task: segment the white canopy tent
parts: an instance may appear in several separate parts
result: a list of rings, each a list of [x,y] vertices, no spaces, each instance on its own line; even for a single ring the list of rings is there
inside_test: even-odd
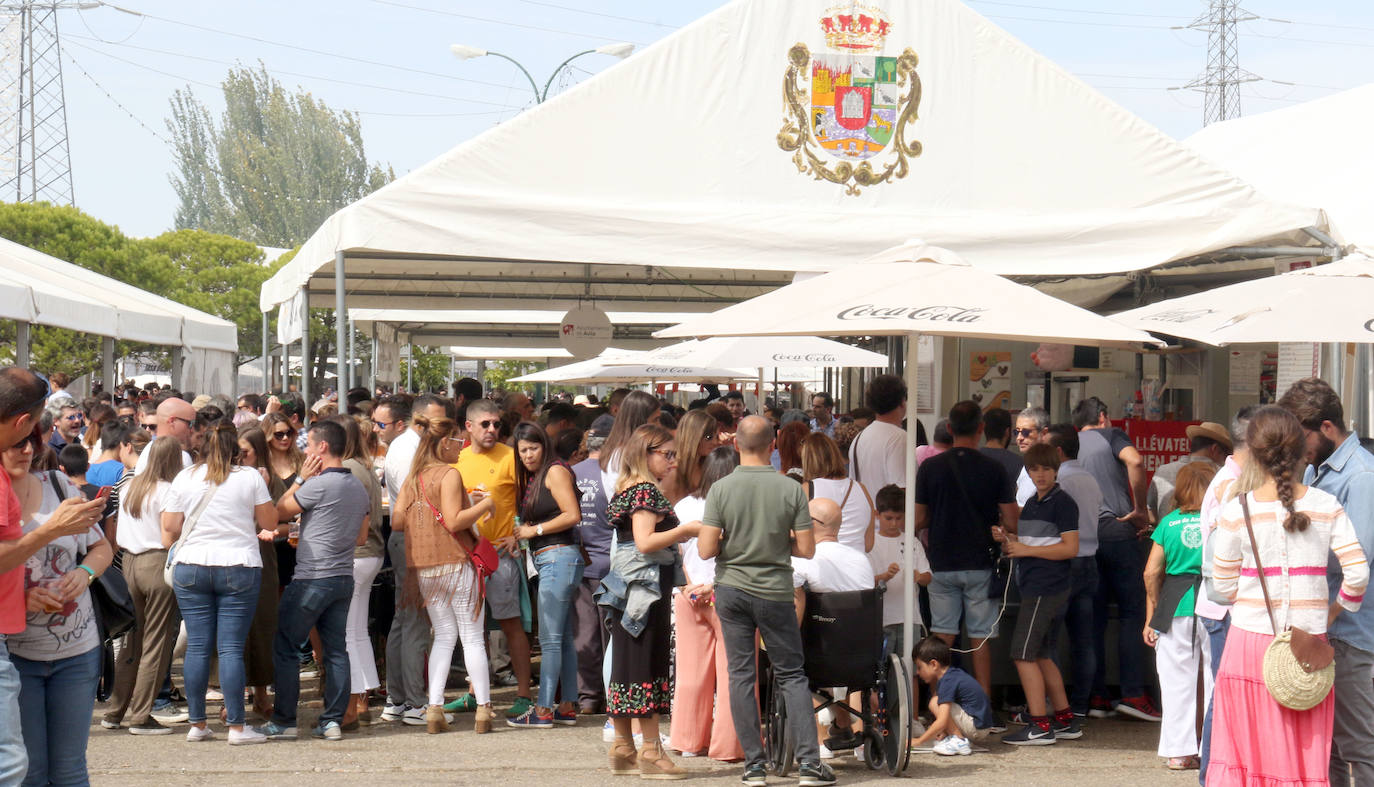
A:
[[[998,273],[1028,275],[1105,274],[1143,269],[1243,244],[1319,244],[1305,230],[1326,228],[1321,212],[1268,198],[1118,106],[956,0],[890,0],[876,19],[835,14],[831,0],[736,0],[589,80],[454,149],[330,217],[263,289],[259,304],[268,310],[304,290],[316,306],[485,309],[536,308],[566,310],[587,299],[625,311],[712,309],[778,288],[797,271],[823,271],[916,237],[959,249],[973,264]],[[838,142],[851,111],[865,117],[867,138]],[[779,103],[780,87],[795,102]]]
[[[233,393],[238,328],[233,323],[7,240],[0,238],[0,317],[16,320],[20,326],[16,356],[17,363],[28,364],[28,324],[57,326],[104,337],[103,358],[104,380],[112,381],[114,368],[113,343],[116,339],[173,347],[174,379],[188,389],[216,393]]]
[[[1374,156],[1368,144],[1368,130],[1374,122],[1374,83],[1292,106],[1209,125],[1184,141],[1205,158],[1237,174],[1263,192],[1324,209],[1332,226],[1350,243],[1374,250],[1374,192],[1368,186],[1374,179]]]
[[[918,391],[917,339],[921,334],[977,338],[1015,337],[1019,341],[1071,342],[1089,345],[1139,347],[1145,344],[1162,344],[1143,331],[1132,329],[976,267],[948,250],[912,241],[859,262],[658,333],[662,337],[844,335],[899,335],[907,337],[906,375],[908,392]],[[905,515],[904,577],[914,579],[916,429],[906,429]],[[912,642],[915,595],[910,584],[905,597],[904,642]]]

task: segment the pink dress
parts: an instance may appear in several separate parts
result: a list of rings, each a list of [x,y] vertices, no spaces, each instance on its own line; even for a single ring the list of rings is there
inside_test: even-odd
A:
[[[1274,636],[1247,631],[1233,626],[1228,633],[1216,681],[1213,699],[1214,713],[1209,766],[1206,777],[1207,787],[1263,787],[1327,785],[1334,710],[1334,691],[1316,707],[1306,711],[1291,710],[1277,703],[1265,687],[1262,675],[1263,656]]]

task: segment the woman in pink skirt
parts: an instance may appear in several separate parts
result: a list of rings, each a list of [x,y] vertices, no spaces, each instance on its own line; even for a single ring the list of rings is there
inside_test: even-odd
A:
[[[1351,523],[1336,499],[1328,493],[1295,482],[1304,464],[1305,435],[1296,417],[1279,406],[1258,409],[1246,430],[1252,472],[1258,472],[1261,483],[1244,497],[1273,607],[1271,623],[1240,497],[1225,504],[1215,530],[1214,585],[1219,592],[1233,600],[1232,622],[1215,684],[1215,705],[1207,785],[1327,785],[1334,702],[1333,695],[1307,711],[1294,711],[1278,704],[1264,687],[1262,657],[1278,629],[1296,628],[1324,637],[1329,622],[1344,610],[1353,612],[1359,608],[1369,576],[1368,565]],[[1334,552],[1343,569],[1342,585],[1336,599],[1329,598],[1326,579],[1328,558]]]

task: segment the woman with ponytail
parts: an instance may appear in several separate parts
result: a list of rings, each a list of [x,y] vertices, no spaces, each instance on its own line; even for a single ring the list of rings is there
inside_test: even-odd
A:
[[[448,731],[452,716],[444,712],[444,691],[455,645],[461,640],[466,667],[477,704],[474,732],[489,733],[492,715],[488,663],[485,647],[483,606],[478,577],[469,557],[478,539],[474,524],[493,510],[490,497],[472,503],[465,492],[459,471],[453,467],[464,444],[456,422],[448,418],[428,418],[416,413],[411,423],[420,429],[420,440],[406,482],[401,486],[392,516],[404,518],[407,560],[401,604],[426,607],[435,633],[428,660],[428,703],[424,714],[429,734]]]
[[[1214,535],[1213,586],[1232,601],[1232,623],[1215,682],[1213,723],[1207,783],[1219,785],[1263,783],[1301,785],[1327,784],[1335,697],[1329,695],[1311,710],[1297,711],[1280,705],[1264,687],[1263,656],[1277,633],[1293,627],[1324,639],[1328,625],[1343,611],[1359,610],[1369,575],[1368,562],[1347,515],[1332,495],[1299,482],[1304,464],[1305,435],[1299,421],[1284,408],[1269,406],[1256,410],[1245,433],[1250,463],[1260,474],[1259,486],[1224,505]],[[1338,596],[1330,599],[1327,582],[1328,557],[1334,553],[1343,575]]]

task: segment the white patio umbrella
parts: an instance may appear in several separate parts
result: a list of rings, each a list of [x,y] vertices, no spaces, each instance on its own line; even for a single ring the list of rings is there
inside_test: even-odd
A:
[[[790,368],[790,374],[795,376],[798,367],[885,367],[889,361],[886,355],[816,336],[778,337],[743,336],[691,340],[648,351],[645,356],[645,361],[669,363],[679,366],[756,367],[758,371],[758,387],[761,403],[765,382],[764,369]]]
[[[1125,326],[1219,346],[1244,343],[1294,342],[1369,343],[1374,341],[1374,258],[1360,252],[1333,263],[1239,283],[1159,302],[1113,315],[1109,318]]]
[[[652,382],[715,382],[751,378],[754,374],[753,370],[690,365],[668,362],[651,362],[646,360],[643,353],[608,352],[598,357],[513,378],[511,382],[557,383],[574,383],[578,384]]]
[[[905,370],[909,392],[917,390],[917,339],[921,334],[973,338],[1009,338],[1026,342],[1058,342],[1102,346],[1138,347],[1143,344],[1161,344],[1151,336],[992,273],[975,268],[948,250],[910,241],[863,262],[808,279],[655,333],[659,337],[855,335],[902,335],[908,337]],[[905,526],[903,575],[907,584],[902,641],[912,643],[915,593],[912,588],[914,567],[915,465],[916,429],[906,429]],[[903,655],[910,670],[910,651]]]

